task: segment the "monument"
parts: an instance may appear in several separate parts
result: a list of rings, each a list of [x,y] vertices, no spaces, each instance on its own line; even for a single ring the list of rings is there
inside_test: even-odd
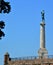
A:
[[[45,21],[44,14],[45,14],[44,10],[41,12],[42,20],[40,24],[40,49],[38,51],[39,57],[47,57],[48,53],[48,51],[46,49],[45,36]]]

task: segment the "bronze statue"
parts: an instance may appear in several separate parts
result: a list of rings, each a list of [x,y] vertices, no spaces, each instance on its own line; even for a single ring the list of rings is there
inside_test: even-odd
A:
[[[44,14],[45,14],[43,9],[41,13],[42,19],[42,21],[46,19],[44,19]]]

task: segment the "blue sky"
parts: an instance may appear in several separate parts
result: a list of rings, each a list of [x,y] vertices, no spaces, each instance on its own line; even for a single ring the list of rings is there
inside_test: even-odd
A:
[[[45,10],[45,16],[46,30],[46,47],[48,51],[48,55],[53,55],[53,0],[6,0],[4,1],[9,1],[11,6],[11,12],[8,14],[0,14],[0,22],[2,19],[5,23],[5,29],[3,30],[5,33],[5,37],[1,40],[0,41],[0,64],[3,65],[4,57],[4,55],[7,51],[10,55],[10,57],[19,57],[32,56],[36,56],[38,55],[38,51],[40,44],[40,29],[41,15],[41,11],[44,10]]]

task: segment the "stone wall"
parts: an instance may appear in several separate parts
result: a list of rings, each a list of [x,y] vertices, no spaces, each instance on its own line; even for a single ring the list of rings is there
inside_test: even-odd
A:
[[[13,58],[15,59],[10,58],[8,53],[7,52],[4,56],[4,65],[53,65],[53,56],[47,57],[47,58],[35,57],[30,57],[20,58],[22,57],[18,58]]]
[[[32,60],[21,60],[11,61],[13,60],[8,61],[8,65],[53,65],[53,59],[36,59]]]

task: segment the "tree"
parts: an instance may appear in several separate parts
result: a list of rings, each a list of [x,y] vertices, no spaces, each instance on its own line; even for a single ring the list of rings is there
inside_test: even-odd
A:
[[[6,24],[2,21],[0,21],[0,38],[1,40],[3,36],[4,38],[5,35],[3,31],[1,29],[4,29],[5,25]]]
[[[11,5],[10,7],[9,2],[5,2],[4,0],[0,0],[0,13],[3,13],[1,12],[5,13],[9,13],[11,9]]]

